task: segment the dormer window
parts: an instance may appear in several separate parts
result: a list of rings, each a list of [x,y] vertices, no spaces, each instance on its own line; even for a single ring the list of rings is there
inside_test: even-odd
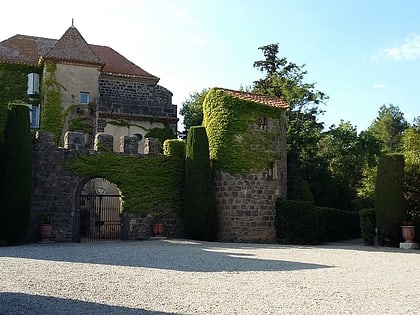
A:
[[[80,92],[80,104],[86,105],[89,104],[89,93],[87,92]]]
[[[261,130],[265,130],[267,126],[267,122],[265,117],[263,117],[259,119],[259,129]]]

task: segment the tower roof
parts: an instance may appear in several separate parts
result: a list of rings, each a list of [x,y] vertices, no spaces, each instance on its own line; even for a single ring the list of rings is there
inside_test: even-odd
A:
[[[47,59],[52,59],[64,61],[75,62],[80,62],[99,65],[103,63],[95,54],[89,46],[85,40],[76,28],[72,25],[63,35],[53,46],[44,57]]]
[[[278,97],[274,96],[260,94],[252,93],[241,91],[237,91],[228,89],[220,88],[216,88],[214,89],[222,91],[236,98],[243,100],[254,102],[260,104],[283,109],[287,109],[289,106],[284,100]]]

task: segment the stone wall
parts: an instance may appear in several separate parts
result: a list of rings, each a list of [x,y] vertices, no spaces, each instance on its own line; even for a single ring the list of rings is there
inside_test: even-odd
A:
[[[215,177],[215,194],[216,194],[219,223],[218,239],[221,241],[246,242],[275,242],[275,203],[277,198],[282,196],[282,190],[279,181],[269,179],[266,174],[260,174],[240,175],[232,176],[227,173],[219,172]]]
[[[172,104],[172,93],[164,87],[158,85],[154,86],[150,86],[133,80],[117,80],[107,77],[102,76],[99,81],[100,99],[98,110],[101,112],[105,112],[119,114],[129,114],[154,117],[177,119],[177,106]]]
[[[54,137],[52,134],[38,131],[33,151],[33,188],[30,226],[27,237],[28,240],[33,241],[38,240],[38,226],[42,215],[46,213],[51,215],[53,230],[52,239],[56,241],[73,241],[75,198],[75,193],[79,179],[70,172],[65,166],[67,162],[74,158],[77,152],[76,150],[72,150],[57,148],[54,142]]]
[[[85,184],[95,176],[77,177],[66,167],[67,163],[76,158],[78,154],[97,154],[96,151],[86,150],[83,144],[82,134],[74,132],[66,135],[65,148],[57,148],[54,142],[54,136],[50,133],[38,131],[36,137],[33,148],[33,184],[30,226],[27,233],[26,241],[39,241],[39,226],[43,215],[47,213],[51,216],[52,234],[51,240],[61,242],[80,241],[80,194]],[[146,239],[152,237],[152,217],[133,213],[123,213],[122,237],[126,239]],[[183,231],[181,220],[168,208],[162,220],[165,226],[165,236],[172,237],[183,237]],[[133,155],[132,149],[128,146],[122,146],[128,150],[122,154]],[[105,141],[110,137],[103,136],[97,139],[98,142]],[[152,149],[156,146],[154,139],[145,139],[151,142]],[[152,151],[144,157],[152,157],[158,155]],[[102,148],[105,143],[100,143]]]

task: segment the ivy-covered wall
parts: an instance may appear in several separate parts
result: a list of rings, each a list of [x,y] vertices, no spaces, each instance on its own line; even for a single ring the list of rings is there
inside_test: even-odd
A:
[[[39,97],[29,99],[27,95],[27,73],[36,73],[41,74],[41,68],[37,67],[17,64],[0,64],[0,142],[3,142],[4,138],[4,134],[3,133],[7,116],[7,110],[9,102],[23,102],[28,104],[39,105]]]
[[[111,152],[93,155],[80,155],[76,160],[69,163],[71,169],[77,176],[92,175],[104,178],[117,185],[121,191],[123,202],[123,210],[126,211],[146,214],[155,211],[167,208],[173,209],[180,213],[182,205],[182,188],[184,184],[184,159],[174,156],[158,156],[150,158],[143,158],[140,156],[126,156]]]
[[[283,155],[280,148],[275,145],[285,136],[283,125],[285,123],[284,116],[284,110],[236,98],[219,89],[211,89],[207,94],[203,106],[203,124],[206,128],[209,140],[210,157],[213,163],[213,167],[217,170],[225,171],[231,174],[246,174],[260,172],[271,167],[275,160],[281,159]],[[265,119],[266,125],[265,129],[260,129],[259,123],[261,118]]]
[[[204,119],[203,124],[206,128],[209,141],[210,156],[214,170],[214,186],[216,197],[218,216],[218,240],[225,241],[275,242],[275,202],[278,197],[283,198],[287,197],[286,166],[286,124],[284,109],[277,108],[236,97],[221,89],[214,88],[207,93],[203,106]]]

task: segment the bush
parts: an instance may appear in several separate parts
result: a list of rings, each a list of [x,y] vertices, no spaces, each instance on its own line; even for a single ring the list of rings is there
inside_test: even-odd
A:
[[[175,139],[167,139],[163,144],[163,153],[166,155],[184,159],[185,157],[185,142],[181,140]]]
[[[318,216],[313,206],[310,202],[297,200],[286,200],[278,199],[276,202],[276,218],[275,222],[276,226],[276,235],[278,243],[291,244],[316,244],[318,237]]]
[[[302,179],[298,179],[296,180],[292,180],[288,186],[288,199],[297,200],[307,201],[312,203],[313,205],[314,203],[314,198],[309,184],[306,180]]]
[[[373,245],[374,243],[375,231],[376,224],[375,211],[372,207],[371,209],[362,209],[359,211],[360,223],[361,236],[363,240],[366,245]]]
[[[400,227],[405,215],[405,202],[403,193],[404,177],[404,156],[401,154],[387,154],[389,155],[384,155],[379,158],[377,175],[375,185],[375,206],[376,220],[383,243],[383,245],[397,246],[401,238],[401,229]]]
[[[325,207],[315,207],[316,211],[318,212],[319,222],[319,240],[322,242],[330,242],[354,238],[360,236],[359,220],[359,216],[357,212],[337,209],[333,208]]]
[[[191,238],[202,240],[214,240],[216,236],[217,219],[216,218],[216,204],[213,189],[212,173],[210,168],[209,149],[207,136],[205,128],[200,126],[190,127],[187,138],[186,152],[185,175],[184,215],[184,222],[186,235]]]
[[[10,243],[16,243],[23,240],[29,224],[30,209],[31,203],[32,175],[32,151],[30,127],[28,107],[23,105],[12,105],[9,110],[4,133],[5,139],[4,145],[3,166],[3,185],[4,193],[2,202],[0,222],[0,238]]]

